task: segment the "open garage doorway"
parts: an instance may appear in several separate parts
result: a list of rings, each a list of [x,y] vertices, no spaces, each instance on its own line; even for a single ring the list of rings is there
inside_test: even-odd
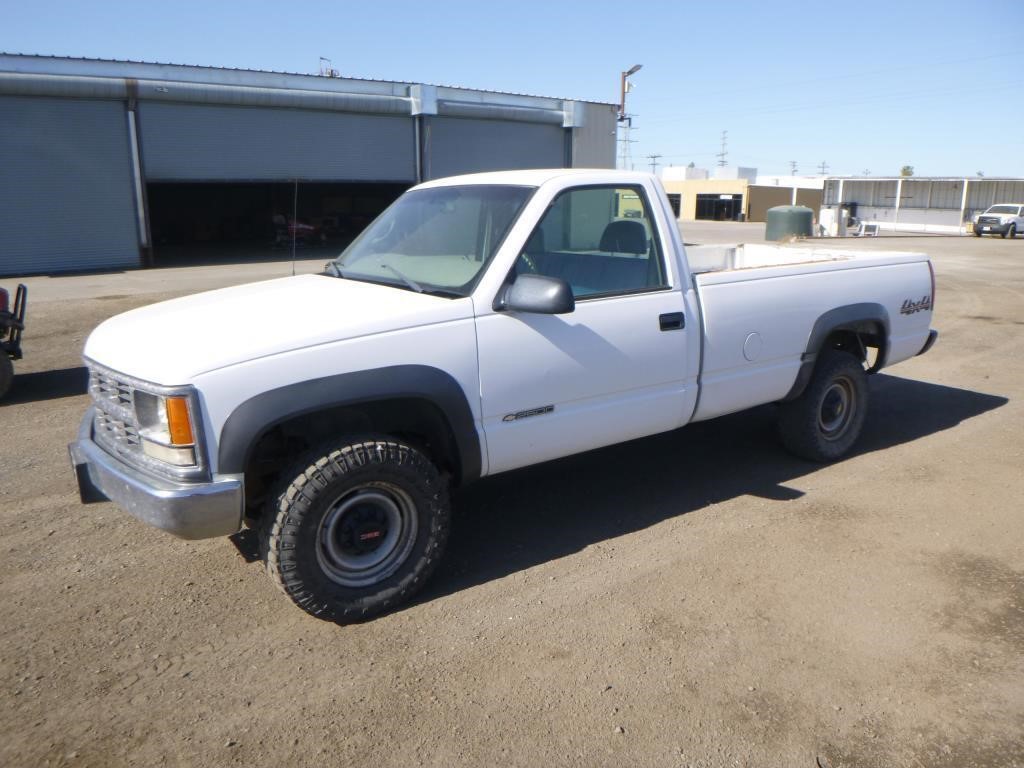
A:
[[[743,194],[696,194],[696,204],[695,219],[702,220],[735,221],[740,220],[743,210]]]
[[[297,182],[273,183],[212,183],[166,182],[147,185],[147,196],[154,266],[184,266],[196,264],[276,260],[290,257],[293,237],[298,258],[329,258],[341,252],[375,217],[408,188],[408,184]]]

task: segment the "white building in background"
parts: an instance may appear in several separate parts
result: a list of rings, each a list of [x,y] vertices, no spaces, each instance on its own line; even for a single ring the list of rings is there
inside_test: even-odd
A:
[[[828,178],[824,183],[824,192],[819,220],[824,223],[854,219],[866,225],[877,225],[878,231],[894,231],[957,234],[970,234],[972,216],[997,203],[1024,203],[1024,179],[1003,178],[927,177],[851,177],[847,178]],[[845,209],[846,217],[836,215],[839,208]]]

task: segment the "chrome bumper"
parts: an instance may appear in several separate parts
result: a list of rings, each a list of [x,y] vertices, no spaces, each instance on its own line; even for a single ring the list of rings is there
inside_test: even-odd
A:
[[[83,504],[110,500],[142,522],[186,539],[198,539],[229,535],[240,530],[243,510],[243,485],[241,479],[233,476],[219,477],[209,482],[181,483],[155,477],[141,472],[103,450],[92,439],[93,408],[90,408],[81,424],[77,441],[68,445]]]

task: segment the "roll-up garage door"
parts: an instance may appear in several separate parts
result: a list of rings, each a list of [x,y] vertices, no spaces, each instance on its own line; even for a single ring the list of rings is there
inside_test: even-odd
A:
[[[316,181],[374,181],[411,182],[415,180],[414,124],[411,117],[278,108],[219,106],[142,102],[139,106],[141,147],[147,181],[284,181],[294,179]]]
[[[425,177],[429,179],[481,171],[565,167],[567,163],[567,130],[557,125],[521,122],[436,116],[427,118],[423,137],[425,164]]]
[[[0,273],[6,275],[139,266],[139,240],[133,188],[126,108],[123,102],[1,96],[0,105]]]

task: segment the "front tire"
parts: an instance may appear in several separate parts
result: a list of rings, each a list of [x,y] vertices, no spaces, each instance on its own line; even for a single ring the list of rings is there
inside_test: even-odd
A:
[[[1014,239],[1016,234],[1016,229],[1014,224],[1011,224],[1008,228],[1006,232],[1003,236],[1005,238]]]
[[[804,392],[796,399],[782,404],[779,422],[780,436],[787,449],[799,457],[815,462],[828,462],[838,460],[850,450],[860,435],[865,420],[868,402],[867,377],[862,363],[851,354],[829,349],[820,356],[810,382]]]
[[[268,573],[297,606],[317,617],[342,623],[364,619],[402,604],[423,586],[436,567],[447,542],[451,515],[446,486],[433,464],[416,448],[388,437],[341,444],[326,444],[310,454],[282,477],[261,527],[261,548]]]

